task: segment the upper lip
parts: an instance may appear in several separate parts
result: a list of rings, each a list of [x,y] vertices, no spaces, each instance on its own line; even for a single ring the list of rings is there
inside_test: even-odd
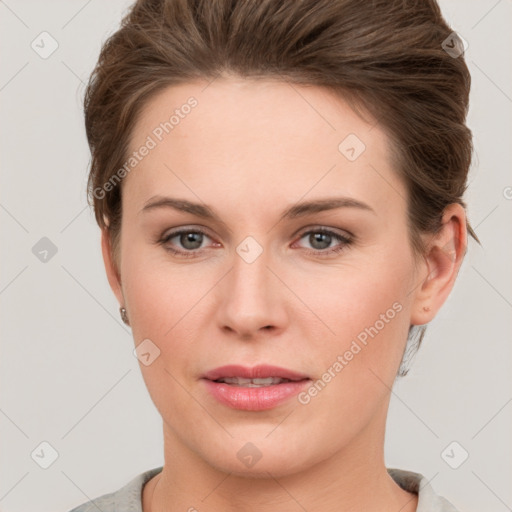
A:
[[[228,365],[216,368],[204,374],[203,378],[210,380],[216,380],[228,377],[238,377],[250,379],[274,377],[297,381],[310,378],[308,376],[285,368],[269,365],[260,365],[252,367],[247,367],[239,365]]]

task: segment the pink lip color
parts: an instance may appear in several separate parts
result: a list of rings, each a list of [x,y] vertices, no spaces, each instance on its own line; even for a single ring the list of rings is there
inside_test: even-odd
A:
[[[203,379],[209,392],[221,403],[235,409],[257,411],[271,409],[300,392],[311,381],[307,376],[279,367],[263,365],[250,368],[233,365],[221,367],[206,373]],[[257,387],[246,387],[227,384],[213,381],[223,377],[261,378],[278,377],[293,380],[293,381],[269,386]]]

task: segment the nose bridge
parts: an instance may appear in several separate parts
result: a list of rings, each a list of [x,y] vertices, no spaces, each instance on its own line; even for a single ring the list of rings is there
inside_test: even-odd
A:
[[[246,237],[236,248],[233,263],[233,269],[231,273],[231,284],[233,295],[240,301],[254,302],[261,300],[267,296],[271,285],[269,282],[272,277],[272,273],[268,269],[270,252],[252,237]]]
[[[235,331],[254,334],[261,328],[271,326],[277,327],[280,322],[279,292],[276,287],[276,278],[268,268],[271,264],[270,252],[253,237],[246,237],[235,249],[232,268],[226,277],[227,281],[226,287],[223,291],[220,310],[221,321],[224,326],[228,326]]]

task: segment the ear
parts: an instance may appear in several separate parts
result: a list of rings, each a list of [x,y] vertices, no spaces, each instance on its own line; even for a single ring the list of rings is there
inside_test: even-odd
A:
[[[109,284],[118,301],[121,306],[124,306],[124,297],[122,291],[121,280],[119,271],[113,257],[110,234],[106,228],[103,228],[101,235],[101,245],[104,264]]]
[[[424,239],[427,247],[427,251],[421,273],[421,282],[417,288],[411,312],[411,325],[424,325],[433,319],[449,295],[453,287],[461,265],[466,252],[467,240],[466,215],[463,206],[454,203],[450,205],[443,211],[442,226],[439,232]]]

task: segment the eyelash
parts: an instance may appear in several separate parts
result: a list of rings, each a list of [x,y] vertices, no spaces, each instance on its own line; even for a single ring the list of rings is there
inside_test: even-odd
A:
[[[319,227],[321,228],[312,229],[301,234],[299,240],[303,238],[307,235],[320,233],[328,235],[342,243],[340,245],[334,248],[323,250],[306,249],[306,252],[312,255],[323,257],[325,256],[339,253],[344,250],[353,243],[353,236],[345,236],[325,228]],[[191,233],[196,234],[200,234],[210,238],[207,233],[199,229],[179,229],[168,234],[159,239],[157,243],[163,246],[165,250],[177,256],[185,258],[192,258],[197,256],[201,249],[185,251],[177,250],[167,245],[170,240],[178,235]]]

